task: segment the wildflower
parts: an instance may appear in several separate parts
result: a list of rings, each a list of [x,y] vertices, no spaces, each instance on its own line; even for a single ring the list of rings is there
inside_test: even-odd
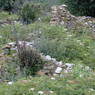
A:
[[[55,78],[53,77],[50,78],[53,80],[55,80]]]
[[[52,94],[55,92],[52,91],[48,91]]]
[[[14,83],[12,82],[8,82],[8,85],[12,85]]]
[[[42,91],[38,91],[38,95],[39,93],[40,95],[45,93]]]
[[[36,89],[34,88],[30,88],[29,91],[34,91]]]
[[[81,77],[84,75],[80,74],[80,78]]]

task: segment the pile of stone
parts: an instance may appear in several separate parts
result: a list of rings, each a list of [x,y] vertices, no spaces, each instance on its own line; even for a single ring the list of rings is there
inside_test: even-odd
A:
[[[56,58],[52,58],[51,56],[47,55],[45,56],[44,54],[40,53],[40,55],[43,60],[46,64],[44,64],[43,69],[42,69],[36,73],[40,74],[38,75],[46,75],[51,76],[57,74],[61,74],[62,71],[67,72],[65,73],[71,72],[72,68],[74,65],[74,64],[67,63],[65,64],[61,61],[57,61]],[[9,43],[2,48],[3,50],[7,50],[8,53],[5,54],[10,54],[12,50],[18,51],[17,50],[17,46],[15,42],[10,42],[12,43]],[[18,41],[18,45],[22,46],[25,45],[25,46],[30,48],[33,49],[34,49],[33,44],[33,42],[22,41]]]
[[[74,22],[72,22],[77,20],[77,18],[71,14],[70,13],[67,9],[67,6],[66,5],[62,5],[60,6],[53,6],[51,9],[51,19],[50,23],[53,24],[58,24],[65,25],[67,27],[73,27]]]
[[[73,29],[74,27],[74,29],[80,27],[78,28],[82,27],[86,27],[93,31],[95,31],[95,18],[90,17],[82,16],[77,17],[73,15],[67,10],[67,6],[65,5],[62,5],[58,6],[53,6],[51,9],[51,19],[50,23],[53,24],[63,25],[67,28],[69,29]]]
[[[45,63],[43,70],[46,74],[51,75],[60,75],[62,71],[63,72],[67,73],[72,71],[72,67],[75,65],[70,63],[65,63],[65,64],[61,61],[57,61],[56,58],[52,58],[51,56],[47,55],[48,56],[41,55],[44,61],[46,61],[46,65]]]

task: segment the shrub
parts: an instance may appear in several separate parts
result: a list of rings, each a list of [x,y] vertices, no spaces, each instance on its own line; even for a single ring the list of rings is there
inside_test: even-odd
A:
[[[40,13],[41,15],[41,5],[37,3],[36,5],[36,3],[32,3],[28,2],[29,3],[25,3],[22,8],[20,12],[20,16],[23,21],[24,22],[28,24],[29,23],[32,21],[35,21],[35,18],[36,20],[39,15]]]
[[[39,53],[36,53],[38,52],[34,49],[28,46],[24,43],[22,45],[18,45],[18,56],[20,60],[20,66],[22,70],[26,70],[26,72],[29,76],[29,74],[35,75],[34,74],[43,67],[43,61]]]

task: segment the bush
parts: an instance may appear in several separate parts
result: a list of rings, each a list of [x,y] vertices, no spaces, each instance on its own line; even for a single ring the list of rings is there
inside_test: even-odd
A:
[[[31,22],[31,21],[35,21],[41,13],[41,5],[37,3],[36,5],[36,3],[32,3],[28,2],[29,3],[25,3],[22,8],[20,12],[20,16],[24,23],[25,22],[27,24]]]
[[[81,15],[94,16],[95,18],[95,13],[94,15],[95,11],[95,0],[61,0],[61,2],[67,4],[68,5],[68,9],[74,14],[77,15]]]
[[[20,60],[20,66],[22,70],[26,70],[27,75],[32,74],[33,75],[42,68],[43,68],[43,61],[39,53],[36,53],[38,52],[34,49],[28,46],[27,47],[25,43],[21,44],[23,45],[18,45],[18,56]]]

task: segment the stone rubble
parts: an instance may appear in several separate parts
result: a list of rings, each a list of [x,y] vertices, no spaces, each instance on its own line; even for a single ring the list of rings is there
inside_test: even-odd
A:
[[[80,28],[85,26],[85,27],[90,29],[90,30],[95,32],[95,18],[94,18],[87,16],[78,16],[78,17],[73,15],[67,10],[67,6],[65,5],[56,6],[58,5],[54,6],[52,6],[51,9],[51,19],[50,23],[52,24],[63,25],[68,29],[73,29]]]
[[[57,61],[56,59],[51,57],[52,56],[46,55],[46,56],[41,53],[40,54],[40,55],[42,58],[46,63],[43,68],[40,72],[43,76],[43,73],[47,75],[50,75],[59,74],[63,71],[66,71],[67,69],[67,72],[70,72],[72,68],[74,65],[74,64],[67,63],[65,64],[61,61]],[[17,47],[15,42],[10,42],[12,43],[7,43],[9,44],[5,45],[6,46],[2,48],[4,49],[10,49],[12,51],[13,50],[17,51]],[[25,46],[33,48],[33,43],[31,42],[22,41],[18,41],[18,44],[22,46],[25,45]]]

